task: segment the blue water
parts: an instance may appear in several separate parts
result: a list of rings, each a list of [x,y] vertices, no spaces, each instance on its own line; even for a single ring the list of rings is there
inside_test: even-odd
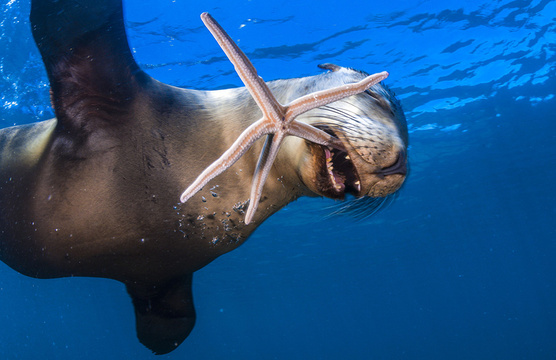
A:
[[[374,2],[292,1],[182,1],[126,1],[125,9],[131,45],[141,66],[161,82],[198,89],[218,89],[242,84],[197,15],[209,10],[240,45],[266,80],[318,74],[317,63],[329,62],[373,72],[390,71],[387,82],[401,98],[409,122],[411,174],[395,202],[371,218],[360,221],[344,216],[327,216],[335,202],[319,199],[301,199],[267,220],[243,247],[222,257],[197,273],[193,287],[198,317],[193,333],[177,350],[161,359],[556,359],[556,1],[471,1],[423,0]],[[123,285],[111,280],[81,278],[44,280],[27,278],[0,264],[0,359],[150,359],[155,357],[135,339],[133,311]],[[4,0],[0,22],[0,128],[50,118],[47,78],[30,35],[27,1]]]

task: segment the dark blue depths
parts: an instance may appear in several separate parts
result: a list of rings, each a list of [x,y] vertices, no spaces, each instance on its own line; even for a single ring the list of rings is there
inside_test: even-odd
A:
[[[556,191],[553,183],[556,178],[556,1],[457,1],[356,2],[352,4],[323,1],[243,1],[192,3],[166,0],[147,5],[138,1],[125,2],[131,44],[142,67],[162,82],[199,89],[214,89],[240,85],[239,79],[197,17],[203,11],[210,11],[236,39],[266,80],[317,74],[317,63],[331,62],[372,72],[389,70],[388,83],[402,99],[410,127],[410,177],[394,203],[369,219],[356,220],[349,216],[328,216],[336,203],[320,199],[302,199],[282,210],[261,226],[244,246],[214,262],[196,274],[194,289],[199,322],[190,337],[167,359],[556,359]],[[83,278],[40,280],[23,277],[2,264],[0,268],[0,359],[148,359],[154,357],[135,340],[133,310],[122,285],[109,280]],[[0,24],[0,128],[52,117],[48,104],[48,84],[27,26],[28,3],[12,1],[3,3]]]

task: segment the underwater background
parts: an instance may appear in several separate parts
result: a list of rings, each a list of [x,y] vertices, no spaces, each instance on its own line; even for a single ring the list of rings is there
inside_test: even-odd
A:
[[[198,323],[189,337],[176,351],[157,359],[556,359],[556,1],[473,1],[429,0],[389,1],[218,1],[124,1],[130,44],[141,67],[158,80],[174,85],[198,89],[217,89],[243,85],[198,16],[208,10],[248,55],[264,80],[314,75],[320,72],[316,64],[329,62],[370,72],[390,71],[387,83],[402,100],[410,130],[410,175],[395,201],[371,217],[360,219],[353,215],[331,215],[340,204],[324,199],[303,199],[291,204],[265,222],[244,245],[197,272],[193,284]],[[123,285],[113,280],[81,278],[40,280],[24,277],[0,262],[0,359],[155,359],[136,339],[133,308]],[[51,118],[47,78],[29,29],[29,1],[3,0],[0,19],[0,128]]]

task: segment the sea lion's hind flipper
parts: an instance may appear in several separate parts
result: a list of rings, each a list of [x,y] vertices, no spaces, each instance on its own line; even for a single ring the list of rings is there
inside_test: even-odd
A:
[[[143,287],[132,286],[127,287],[135,309],[137,336],[141,343],[157,354],[164,354],[172,351],[178,347],[189,334],[194,326],[196,318],[192,295],[192,274],[183,277],[159,286]]]
[[[110,123],[126,121],[125,113],[134,97],[138,88],[137,84],[149,78],[139,68],[134,60],[128,44],[124,26],[122,4],[121,0],[32,0],[30,19],[34,38],[43,58],[51,87],[52,102],[60,125],[65,131],[77,130],[82,131],[93,130],[98,126],[105,126]]]

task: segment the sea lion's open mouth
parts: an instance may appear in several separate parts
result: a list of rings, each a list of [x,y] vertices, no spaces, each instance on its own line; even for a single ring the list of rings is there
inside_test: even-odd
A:
[[[338,193],[347,192],[357,194],[360,192],[361,188],[360,181],[358,177],[356,169],[347,152],[343,150],[330,148],[324,148],[326,169],[330,181],[334,188]]]
[[[361,196],[361,182],[355,166],[350,156],[345,148],[341,145],[337,144],[334,148],[330,147],[315,146],[314,152],[317,157],[317,162],[319,166],[319,170],[317,176],[317,185],[324,196],[336,199],[344,199],[346,192],[357,196]],[[327,128],[318,127],[330,134],[335,136],[334,132]]]

